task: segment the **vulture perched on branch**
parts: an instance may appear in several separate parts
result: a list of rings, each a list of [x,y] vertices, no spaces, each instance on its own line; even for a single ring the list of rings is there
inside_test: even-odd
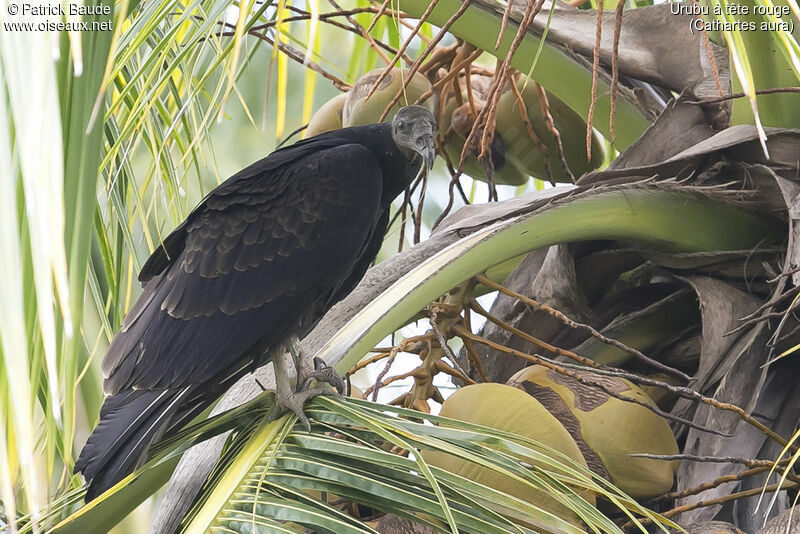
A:
[[[302,406],[311,397],[343,389],[342,379],[328,367],[309,369],[297,348],[301,340],[335,303],[352,291],[378,253],[388,223],[390,202],[410,184],[424,161],[430,168],[434,159],[435,120],[427,110],[416,105],[400,109],[391,123],[353,127],[321,134],[276,151],[229,178],[206,197],[149,258],[139,275],[144,291],[123,321],[122,329],[114,337],[102,363],[107,397],[100,412],[100,421],[84,447],[74,468],[88,480],[87,502],[126,477],[145,460],[148,448],[155,440],[180,428],[198,415],[240,377],[271,360],[274,366],[277,386],[276,403],[270,418],[292,410],[306,428],[311,428]],[[297,387],[291,387],[283,355],[291,351],[297,374]]]

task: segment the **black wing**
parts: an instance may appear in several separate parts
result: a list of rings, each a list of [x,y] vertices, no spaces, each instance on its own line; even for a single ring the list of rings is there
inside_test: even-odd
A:
[[[303,143],[297,152],[281,150],[232,177],[211,193],[145,264],[140,278],[147,280],[142,295],[125,319],[122,329],[114,338],[103,362],[106,392],[113,394],[128,389],[163,389],[203,383],[242,368],[244,355],[278,342],[292,334],[305,335],[331,305],[349,291],[372,259],[377,227],[386,220],[380,205],[383,177],[376,157],[365,147],[328,137],[317,144]]]
[[[139,281],[144,283],[162,272],[173,263],[184,247],[188,226],[204,211],[208,200],[214,197],[219,197],[237,192],[246,194],[251,190],[242,182],[256,182],[255,187],[257,193],[262,186],[258,180],[305,157],[314,157],[314,154],[328,148],[342,147],[353,142],[346,135],[346,130],[337,130],[304,140],[275,151],[268,156],[252,164],[238,172],[208,194],[189,215],[186,220],[173,230],[164,241],[151,255],[142,267],[138,277]]]

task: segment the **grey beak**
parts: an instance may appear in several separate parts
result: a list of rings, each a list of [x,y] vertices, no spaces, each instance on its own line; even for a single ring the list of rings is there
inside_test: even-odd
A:
[[[417,137],[416,143],[418,152],[422,157],[429,170],[433,168],[435,162],[436,154],[433,136],[429,135]]]

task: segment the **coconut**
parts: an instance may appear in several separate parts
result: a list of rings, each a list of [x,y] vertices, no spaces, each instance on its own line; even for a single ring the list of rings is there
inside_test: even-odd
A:
[[[304,134],[306,138],[330,131],[343,128],[342,116],[344,105],[347,98],[347,93],[342,93],[330,99],[314,113],[309,122]]]
[[[467,97],[466,88],[461,86],[463,104],[459,106],[455,97],[451,95],[447,100],[443,111],[443,115],[439,128],[445,150],[453,166],[457,168],[465,141],[476,119]],[[492,161],[494,170],[493,183],[518,186],[526,183],[530,179],[506,159],[506,143],[502,136],[495,134],[492,146]],[[470,154],[464,163],[463,172],[477,180],[488,181],[487,173],[483,166],[478,160],[475,154]],[[480,92],[481,84],[473,82],[474,99],[478,113],[485,102],[483,96]],[[473,80],[487,77],[473,75]]]
[[[375,69],[361,76],[347,94],[342,115],[342,120],[345,127],[364,125],[376,123],[388,105],[402,89],[409,71],[394,68],[381,82],[373,95],[366,99],[373,85],[377,81],[384,69]],[[390,122],[396,113],[401,107],[414,104],[419,97],[431,90],[431,84],[425,76],[416,72],[399,100],[393,105],[383,122]],[[422,105],[432,111],[432,100],[428,99]]]
[[[612,397],[604,390],[586,385],[540,365],[534,365],[521,370],[509,379],[508,384],[525,391],[544,405],[566,428],[577,443],[592,470],[609,479],[624,492],[636,498],[651,498],[671,490],[678,462],[631,457],[634,453],[647,453],[657,455],[673,455],[679,452],[675,437],[666,420],[644,406]],[[579,376],[621,396],[641,401],[651,406],[656,405],[640,388],[625,379],[575,371]]]
[[[481,383],[460,388],[443,403],[440,415],[513,433],[536,441],[561,452],[578,463],[587,465],[580,451],[570,435],[554,416],[537,400],[514,388],[497,383]],[[425,450],[422,455],[428,463],[521,499],[577,525],[582,525],[576,515],[546,492],[534,489],[521,482],[460,457],[441,452]],[[519,512],[503,509],[502,514],[511,515],[536,528],[547,528],[533,517],[520,517]],[[594,495],[587,492],[581,496],[591,503],[595,503]],[[534,460],[522,460],[532,464],[538,464]]]
[[[516,84],[526,108],[527,116],[537,138],[548,149],[543,151],[542,146],[531,138],[521,114],[518,100],[510,87],[502,94],[498,102],[496,125],[496,131],[506,142],[506,158],[522,172],[543,180],[548,179],[544,160],[548,161],[553,180],[560,182],[569,182],[570,180],[560,161],[555,137],[548,128],[541,107],[539,95],[533,80],[521,76]],[[592,135],[592,159],[587,161],[585,144],[586,134],[586,123],[584,119],[555,96],[547,93],[550,114],[560,137],[566,162],[576,178],[589,171],[597,168],[603,161],[603,149],[596,135]]]

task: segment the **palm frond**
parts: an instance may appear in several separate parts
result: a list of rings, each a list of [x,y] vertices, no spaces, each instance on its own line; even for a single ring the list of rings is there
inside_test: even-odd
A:
[[[580,533],[583,529],[534,503],[522,500],[426,463],[426,450],[455,455],[501,473],[534,489],[543,490],[577,515],[594,532],[622,532],[619,527],[585,500],[586,491],[607,499],[644,532],[640,517],[661,525],[662,530],[675,525],[646,509],[611,484],[560,452],[523,437],[473,424],[352,399],[319,398],[307,407],[314,422],[311,433],[304,432],[291,415],[269,423],[264,417],[271,405],[271,391],[236,410],[240,431],[227,444],[220,461],[197,502],[184,521],[182,532],[245,531],[264,526],[293,532],[293,523],[324,532],[375,532],[362,521],[343,512],[334,502],[338,497],[380,511],[388,511],[443,531],[487,533],[551,531]],[[178,450],[165,451],[140,471],[56,526],[52,532],[62,534],[77,532],[87,524],[110,526],[109,518],[122,516],[114,507],[130,507],[132,499],[145,497],[147,491],[131,491],[131,480],[149,479],[150,484],[159,484],[158,471],[187,445],[182,438]],[[186,431],[183,436],[213,433],[230,427],[229,413]]]

